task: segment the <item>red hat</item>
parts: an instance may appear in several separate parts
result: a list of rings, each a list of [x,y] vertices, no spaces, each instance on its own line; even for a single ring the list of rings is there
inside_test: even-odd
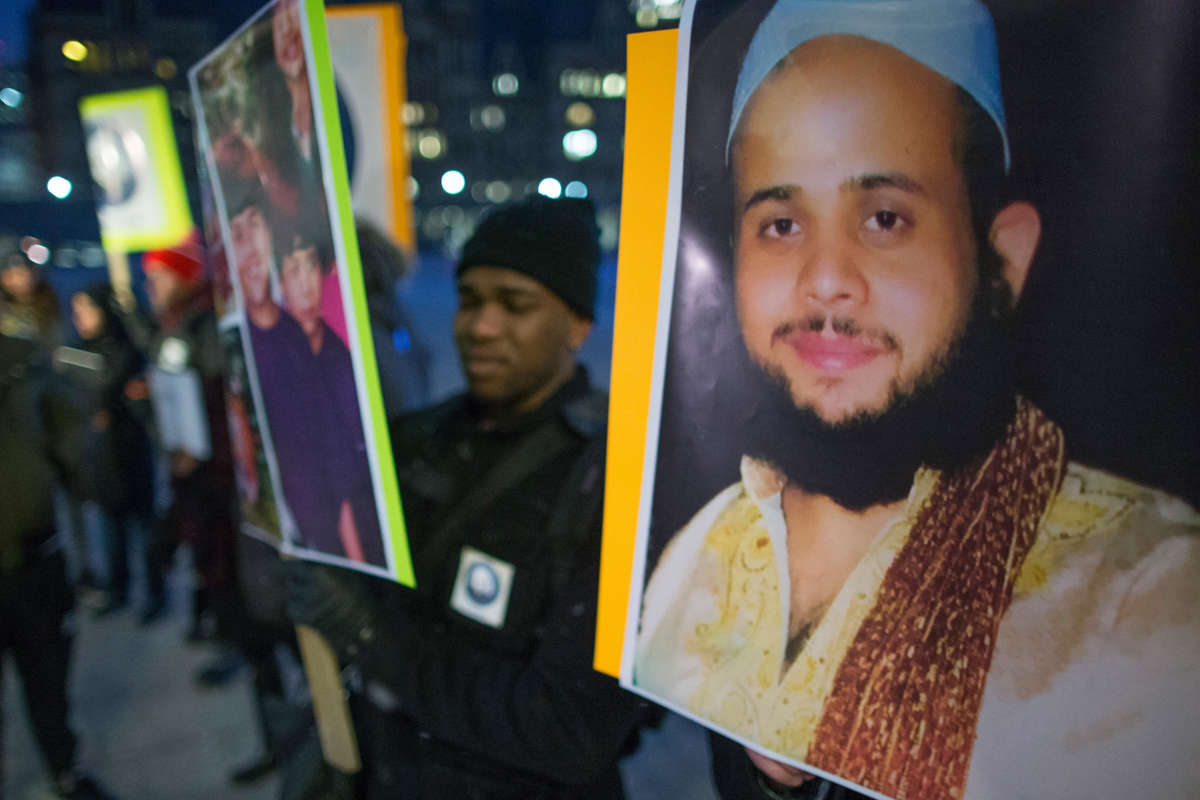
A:
[[[142,259],[143,270],[148,272],[155,270],[169,270],[184,282],[189,284],[198,282],[203,278],[205,269],[205,252],[198,228],[193,228],[185,239],[174,247],[144,253]]]

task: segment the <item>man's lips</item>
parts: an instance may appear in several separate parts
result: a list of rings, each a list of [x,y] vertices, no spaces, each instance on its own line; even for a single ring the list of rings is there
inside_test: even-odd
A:
[[[788,346],[792,348],[802,361],[820,370],[835,371],[854,369],[870,362],[885,352],[885,348],[860,337],[808,330],[793,330],[779,338]]]
[[[466,372],[474,376],[484,377],[502,372],[507,369],[507,360],[497,355],[465,353],[462,358],[463,367]]]

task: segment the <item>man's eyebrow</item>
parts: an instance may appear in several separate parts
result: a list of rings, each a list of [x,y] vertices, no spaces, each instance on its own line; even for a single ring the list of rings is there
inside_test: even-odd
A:
[[[534,289],[520,286],[502,286],[497,289],[498,294],[508,299],[520,299],[530,297],[536,297],[537,293]]]
[[[751,194],[742,207],[742,212],[745,213],[758,204],[772,200],[785,201],[790,200],[795,193],[799,191],[797,187],[790,185],[775,185],[758,190]]]
[[[511,299],[523,297],[534,297],[538,294],[534,289],[521,286],[509,286],[505,285],[480,288],[470,283],[460,282],[457,287],[459,293],[469,293],[475,295],[493,294],[500,297]]]
[[[924,186],[907,174],[896,172],[889,173],[869,173],[853,177],[846,181],[843,185],[846,188],[864,191],[869,191],[880,188],[893,188],[913,194],[923,195],[927,194]]]

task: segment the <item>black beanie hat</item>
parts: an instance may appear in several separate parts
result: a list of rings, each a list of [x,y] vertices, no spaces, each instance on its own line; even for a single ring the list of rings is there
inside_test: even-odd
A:
[[[523,201],[498,208],[484,218],[463,248],[456,275],[474,266],[489,266],[507,268],[529,275],[560,297],[576,313],[589,320],[593,319],[597,288],[597,276],[600,254],[594,208],[590,200],[569,198],[557,199],[535,196]]]

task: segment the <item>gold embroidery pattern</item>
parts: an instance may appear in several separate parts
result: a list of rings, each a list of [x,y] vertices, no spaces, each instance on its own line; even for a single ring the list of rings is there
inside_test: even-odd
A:
[[[723,565],[724,571],[713,590],[715,594],[711,615],[698,622],[685,642],[685,650],[707,666],[705,680],[689,701],[691,707],[731,730],[748,732],[758,730],[760,702],[763,696],[777,681],[781,655],[776,644],[781,623],[778,599],[778,575],[771,541],[757,506],[743,493],[723,511],[706,539],[703,556],[709,564]]]
[[[781,680],[785,632],[779,585],[780,567],[765,521],[753,500],[743,491],[726,507],[707,534],[696,579],[704,585],[716,574],[703,621],[693,625],[682,649],[704,666],[701,686],[681,701],[696,713],[769,748],[799,758],[807,750],[840,663],[861,624],[875,604],[876,593],[896,553],[903,547],[918,510],[935,485],[936,473],[924,470],[918,474],[910,505],[914,512],[882,531],[863,560],[857,566],[800,653]]]
[[[1112,475],[1072,464],[1069,468],[1058,493],[1046,512],[1038,538],[1026,559],[1014,588],[1014,594],[1018,595],[1043,587],[1066,556],[1099,532],[1114,536],[1122,519],[1134,509],[1146,490],[1138,485]]]

